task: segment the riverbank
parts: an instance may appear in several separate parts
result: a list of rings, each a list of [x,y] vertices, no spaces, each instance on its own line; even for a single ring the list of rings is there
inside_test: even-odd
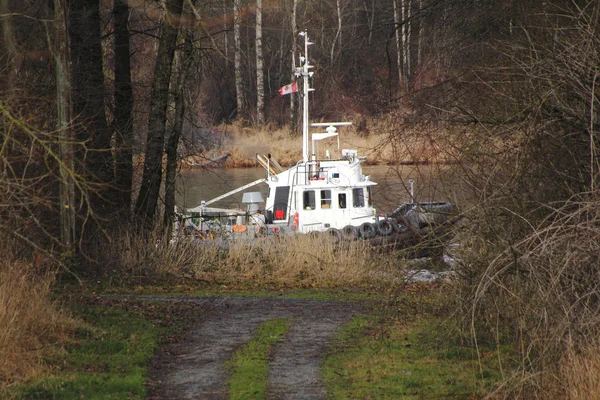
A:
[[[450,162],[449,156],[444,150],[444,139],[449,135],[442,129],[425,126],[416,129],[412,129],[393,123],[393,115],[381,120],[340,128],[339,136],[320,141],[317,150],[317,158],[324,158],[327,149],[333,158],[343,149],[357,149],[360,156],[366,156],[365,165],[398,165],[437,164]],[[218,126],[211,130],[210,141],[213,145],[210,150],[190,154],[181,160],[181,168],[192,168],[216,166],[230,168],[257,167],[256,154],[265,155],[269,154],[283,166],[288,167],[297,163],[302,157],[302,133],[292,133],[288,127],[267,126],[260,128],[249,127],[234,123]]]

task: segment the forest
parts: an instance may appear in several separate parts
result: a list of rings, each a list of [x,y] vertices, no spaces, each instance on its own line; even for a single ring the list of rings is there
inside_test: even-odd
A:
[[[582,383],[573,378],[587,372],[598,388],[600,309],[600,225],[598,184],[600,165],[596,148],[600,123],[600,3],[593,0],[189,0],[0,0],[2,36],[0,43],[0,249],[0,310],[10,307],[8,281],[15,271],[33,281],[63,276],[79,281],[132,272],[125,260],[135,257],[117,243],[127,240],[152,242],[169,230],[174,220],[175,186],[181,158],[191,154],[201,155],[217,146],[212,131],[233,123],[252,129],[285,129],[291,137],[300,135],[298,125],[302,101],[299,93],[280,97],[278,88],[293,82],[301,51],[300,31],[308,31],[312,40],[311,59],[316,71],[311,113],[312,119],[351,120],[365,136],[372,121],[386,119],[386,145],[405,152],[414,138],[431,143],[447,161],[443,174],[460,178],[475,203],[460,209],[464,221],[454,233],[465,250],[448,296],[455,328],[477,348],[479,341],[517,344],[521,348],[513,374],[506,378],[502,393],[526,397],[551,393],[569,394]]]

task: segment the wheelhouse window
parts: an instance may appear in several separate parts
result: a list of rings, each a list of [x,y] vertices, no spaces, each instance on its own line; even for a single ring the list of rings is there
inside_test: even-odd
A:
[[[369,207],[372,207],[372,194],[371,187],[367,187],[368,204]]]
[[[365,201],[363,188],[355,188],[352,190],[353,200],[353,207],[356,208],[360,208],[365,207]]]
[[[340,209],[346,209],[346,193],[339,193],[338,196],[338,205]]]
[[[314,210],[316,206],[315,194],[315,190],[310,190],[308,191],[304,191],[303,194],[303,208],[306,210]]]
[[[321,196],[321,207],[322,209],[326,209],[331,208],[332,197],[331,196],[331,190],[321,190],[320,194]]]

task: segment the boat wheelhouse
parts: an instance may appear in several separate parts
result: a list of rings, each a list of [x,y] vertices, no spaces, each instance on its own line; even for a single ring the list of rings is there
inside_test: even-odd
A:
[[[377,185],[362,173],[361,161],[354,150],[343,150],[337,159],[314,159],[300,162],[291,168],[276,174],[269,174],[266,181],[269,187],[269,192],[266,203],[267,223],[285,226],[302,233],[332,229],[341,230],[346,227],[352,226],[358,229],[365,223],[376,223],[376,211],[372,203],[372,186]]]

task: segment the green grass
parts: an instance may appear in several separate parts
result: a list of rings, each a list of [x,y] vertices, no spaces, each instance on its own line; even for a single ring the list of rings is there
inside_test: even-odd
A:
[[[253,339],[246,345],[237,350],[227,364],[231,374],[228,383],[229,394],[231,400],[244,399],[251,399],[255,400],[266,399],[268,380],[268,371],[269,365],[267,359],[271,346],[281,340],[289,326],[289,319],[275,319],[262,324],[257,330]]]
[[[78,329],[76,336],[78,344],[70,347],[61,359],[46,360],[57,367],[49,376],[24,385],[16,389],[11,397],[38,399],[139,399],[146,396],[145,386],[147,366],[167,328],[157,326],[139,312],[139,308],[125,310],[120,307],[108,305],[101,306],[87,304],[74,307],[74,314],[86,322],[85,326]]]
[[[429,399],[446,398],[463,399],[480,398],[494,386],[501,378],[494,363],[497,359],[497,353],[490,351],[482,353],[482,366],[480,370],[477,355],[470,346],[463,346],[447,337],[434,319],[422,319],[405,326],[389,322],[383,322],[373,317],[361,316],[353,319],[340,333],[335,344],[324,362],[324,381],[330,398],[337,399],[357,398],[362,399]]]

